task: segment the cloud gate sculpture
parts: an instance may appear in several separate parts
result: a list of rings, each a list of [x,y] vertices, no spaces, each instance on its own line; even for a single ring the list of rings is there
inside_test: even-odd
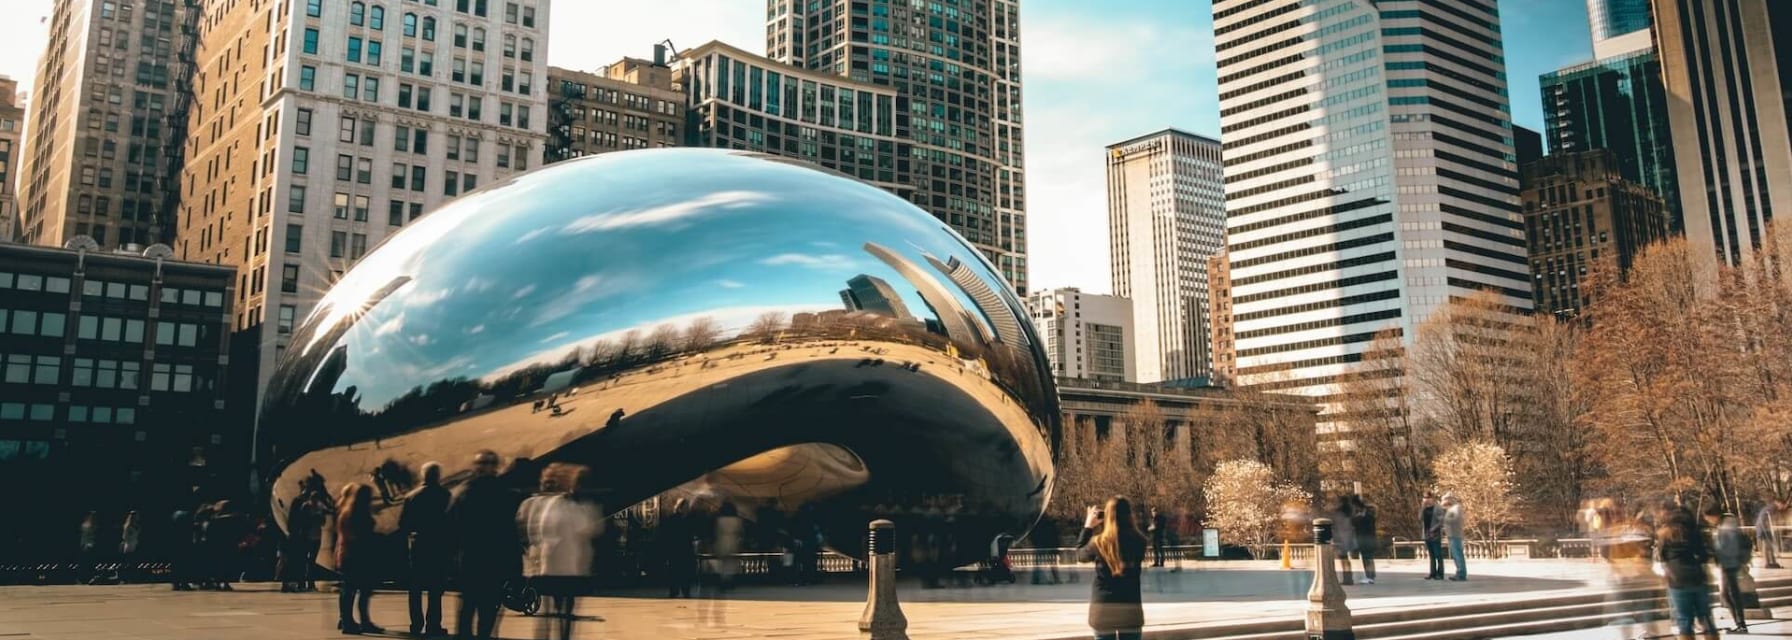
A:
[[[845,176],[769,156],[715,150],[669,149],[606,154],[555,164],[463,196],[395,234],[342,277],[294,332],[265,395],[257,447],[278,521],[307,478],[322,479],[332,492],[350,480],[374,485],[379,526],[390,531],[423,462],[438,461],[451,488],[469,478],[472,453],[487,448],[512,461],[518,488],[534,486],[531,470],[556,461],[589,466],[588,485],[611,513],[675,492],[735,504],[761,521],[798,513],[818,526],[833,549],[859,556],[868,519],[888,516],[910,532],[948,530],[961,541],[954,560],[978,560],[998,533],[1023,534],[1049,498],[1060,416],[1048,362],[1018,300],[973,247],[935,218],[890,193]]]

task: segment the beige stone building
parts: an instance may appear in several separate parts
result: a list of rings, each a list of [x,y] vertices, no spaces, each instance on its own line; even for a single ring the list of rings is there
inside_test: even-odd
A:
[[[671,68],[662,60],[652,61],[625,57],[592,73],[550,66],[548,70],[548,110],[550,121],[546,158],[550,162],[618,150],[682,146],[685,123],[684,94],[674,88]]]
[[[1622,178],[1617,155],[1603,149],[1579,153],[1557,154],[1521,167],[1522,198],[1536,312],[1571,316],[1588,302],[1588,293],[1581,286],[1591,268],[1600,260],[1615,260],[1620,269],[1627,269],[1638,253],[1649,244],[1667,236],[1670,211],[1660,196],[1645,186]]]
[[[1231,384],[1237,375],[1236,352],[1233,333],[1231,285],[1229,266],[1229,254],[1223,250],[1207,259],[1209,340],[1211,347],[1212,371],[1212,381],[1217,384]]]
[[[175,183],[184,159],[178,142],[184,134],[198,0],[57,0],[48,23],[48,44],[39,63],[18,184],[21,238],[25,242],[58,246],[76,235],[90,236],[103,247],[166,242],[172,238],[179,193]]]
[[[191,129],[176,250],[182,258],[237,266],[238,272],[233,330],[253,348],[260,380],[266,381],[294,326],[337,278],[379,242],[445,201],[541,164],[547,128],[545,59],[550,0],[207,0],[202,22]]]
[[[8,76],[0,75],[0,242],[12,242],[17,234],[16,168],[22,152],[22,136],[24,124],[24,113],[17,94],[17,82]]]

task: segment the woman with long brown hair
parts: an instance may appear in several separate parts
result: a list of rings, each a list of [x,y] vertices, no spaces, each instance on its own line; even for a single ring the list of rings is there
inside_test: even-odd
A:
[[[377,544],[372,509],[372,488],[362,483],[350,483],[344,486],[336,506],[338,516],[335,549],[336,570],[341,576],[338,601],[339,611],[339,628],[344,635],[383,634],[384,630],[370,620],[369,608],[372,591],[377,582],[373,544]],[[353,614],[357,608],[360,616],[360,623],[355,622]]]
[[[1114,496],[1106,502],[1105,508],[1089,507],[1084,525],[1076,544],[1080,561],[1095,561],[1095,578],[1092,588],[1089,622],[1097,640],[1138,640],[1144,623],[1140,584],[1148,544],[1146,537],[1138,529],[1130,501],[1123,496]]]

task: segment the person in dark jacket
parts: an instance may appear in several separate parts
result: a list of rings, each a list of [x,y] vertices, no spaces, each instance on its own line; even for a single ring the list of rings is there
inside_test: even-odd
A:
[[[1121,496],[1114,496],[1107,501],[1105,508],[1089,506],[1083,528],[1076,542],[1079,561],[1095,561],[1095,571],[1088,622],[1097,640],[1138,640],[1144,623],[1140,583],[1147,547],[1147,539],[1137,528],[1130,501]]]
[[[370,599],[378,580],[375,524],[372,512],[372,487],[359,483],[350,483],[344,486],[337,508],[338,516],[336,534],[335,555],[336,569],[341,577],[338,596],[339,628],[344,635],[379,634],[385,631],[372,622],[369,611]],[[358,623],[353,615],[357,609],[361,618]]]
[[[497,623],[505,582],[521,576],[521,548],[515,522],[519,498],[498,475],[499,459],[496,453],[483,449],[474,456],[473,476],[456,492],[449,508],[449,523],[458,536],[460,550],[458,583],[461,589],[461,599],[457,614],[456,636],[462,638],[490,639]]]
[[[1706,565],[1711,559],[1698,523],[1693,514],[1682,507],[1669,507],[1663,516],[1657,518],[1655,561],[1662,570],[1667,583],[1669,599],[1679,639],[1691,640],[1695,620],[1702,627],[1707,638],[1717,638],[1717,630],[1711,611],[1709,576]]]
[[[1351,495],[1338,495],[1330,515],[1331,520],[1335,523],[1333,544],[1336,550],[1337,574],[1342,585],[1354,585],[1355,583],[1351,566],[1351,554],[1356,550],[1355,527],[1351,524],[1355,506]]]
[[[441,466],[434,461],[422,465],[422,485],[406,495],[399,522],[400,534],[408,545],[408,602],[410,621],[410,632],[414,635],[440,636],[448,633],[442,626],[442,601],[453,549],[448,528],[447,512],[452,495],[441,484]]]
[[[1356,551],[1361,559],[1364,575],[1363,584],[1370,585],[1375,583],[1376,570],[1374,560],[1378,548],[1376,511],[1374,507],[1366,503],[1360,495],[1352,495],[1351,502],[1350,528],[1352,528]]]
[[[688,500],[680,497],[669,513],[663,517],[655,531],[655,549],[665,581],[669,598],[690,597],[692,584],[695,580],[697,563],[694,541],[695,534],[693,518]]]
[[[1438,504],[1434,493],[1427,491],[1422,501],[1421,514],[1422,537],[1424,541],[1429,561],[1429,570],[1426,580],[1444,580],[1445,554],[1443,547],[1443,526],[1442,509]]]
[[[1166,536],[1168,529],[1167,518],[1155,508],[1151,508],[1150,513],[1150,519],[1148,527],[1153,555],[1151,567],[1164,567]]]
[[[1747,603],[1740,581],[1752,558],[1753,542],[1741,529],[1739,519],[1733,514],[1724,514],[1721,523],[1713,536],[1714,553],[1722,575],[1721,589],[1723,601],[1735,623],[1734,633],[1748,633],[1745,611]]]

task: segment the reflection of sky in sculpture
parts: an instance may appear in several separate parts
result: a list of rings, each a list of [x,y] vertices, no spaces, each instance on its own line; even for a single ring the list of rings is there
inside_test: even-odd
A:
[[[912,314],[929,314],[914,285],[861,246],[867,229],[896,230],[894,237],[938,240],[939,246],[889,246],[912,262],[926,266],[925,256],[981,261],[957,235],[927,231],[944,226],[887,193],[803,167],[715,151],[657,150],[597,156],[555,165],[470,194],[426,216],[379,247],[336,286],[312,315],[348,317],[372,294],[402,275],[413,279],[370,308],[342,339],[352,366],[333,388],[356,387],[364,408],[380,407],[420,382],[446,378],[491,379],[532,364],[560,361],[571,349],[637,329],[644,335],[658,325],[709,316],[731,336],[767,310],[794,313],[842,308],[837,292],[859,273],[886,279]],[[967,309],[978,308],[944,273],[929,273]],[[331,347],[306,344],[302,335],[293,350]],[[332,335],[325,320],[313,341]]]

